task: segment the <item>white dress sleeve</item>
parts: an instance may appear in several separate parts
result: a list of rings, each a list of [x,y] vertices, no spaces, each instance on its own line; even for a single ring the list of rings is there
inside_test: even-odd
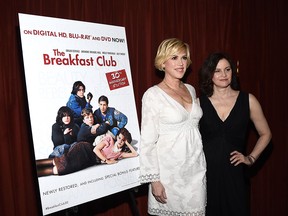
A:
[[[140,148],[140,152],[139,156],[140,160],[140,182],[143,183],[155,182],[160,180],[160,177],[158,161],[157,150],[156,146],[159,135],[158,131],[159,121],[159,114],[160,110],[159,105],[159,98],[157,101],[157,92],[155,88],[152,87],[146,91],[143,96],[142,101],[142,112],[141,129]]]

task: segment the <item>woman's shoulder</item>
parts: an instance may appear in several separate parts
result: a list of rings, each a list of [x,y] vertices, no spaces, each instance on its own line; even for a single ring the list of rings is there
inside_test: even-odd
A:
[[[160,89],[161,88],[157,85],[153,85],[155,86],[150,87],[144,92],[143,97],[144,98],[150,97],[154,97],[159,93]]]
[[[52,129],[56,129],[60,128],[60,125],[56,122],[52,125]]]
[[[76,100],[76,95],[72,94],[70,94],[68,101],[71,101]]]
[[[103,135],[100,142],[105,143],[106,148],[107,147],[114,144],[114,140],[112,136],[110,134],[107,134]]]
[[[251,93],[246,93],[247,96],[249,101],[249,105],[252,106],[256,105],[259,106],[259,102],[255,95],[254,95]]]
[[[185,86],[190,90],[194,92],[195,92],[195,90],[194,86],[190,85],[192,84],[184,83]]]
[[[158,91],[159,90],[159,86],[158,85],[154,85],[150,87],[144,92],[151,92]]]

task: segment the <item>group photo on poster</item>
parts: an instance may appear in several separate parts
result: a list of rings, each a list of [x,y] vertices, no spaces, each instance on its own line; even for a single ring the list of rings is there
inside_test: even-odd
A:
[[[139,182],[139,147],[140,135],[132,81],[126,35],[124,27],[85,22],[24,14],[19,14],[20,31],[29,111],[37,175],[43,214],[48,214],[138,186]]]

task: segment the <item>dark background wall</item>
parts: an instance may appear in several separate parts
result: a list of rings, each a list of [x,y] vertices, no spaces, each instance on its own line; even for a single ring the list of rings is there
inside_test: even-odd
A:
[[[141,97],[146,89],[160,81],[153,66],[153,62],[157,47],[164,38],[178,37],[191,45],[192,63],[186,81],[198,88],[197,72],[205,57],[212,51],[220,50],[230,53],[235,60],[239,61],[239,79],[243,90],[253,93],[259,100],[269,123],[273,134],[272,142],[254,167],[248,171],[251,178],[251,216],[288,215],[288,158],[287,97],[288,99],[287,74],[288,5],[286,0],[127,0],[11,0],[2,0],[0,4],[0,42],[1,46],[0,59],[0,104],[1,108],[0,117],[0,135],[1,139],[0,164],[1,171],[0,182],[0,214],[6,216],[20,215],[31,216],[41,214],[33,155],[24,72],[19,32],[18,13],[23,13],[99,23],[124,26],[126,30],[135,97],[139,119],[141,119]],[[87,203],[79,206],[78,215],[132,215],[129,204],[129,192],[122,192],[117,194]],[[135,194],[138,208],[142,216],[146,215],[147,201],[147,185],[142,185]],[[251,150],[257,138],[253,130],[249,136],[247,148]],[[66,215],[64,210],[53,215]]]

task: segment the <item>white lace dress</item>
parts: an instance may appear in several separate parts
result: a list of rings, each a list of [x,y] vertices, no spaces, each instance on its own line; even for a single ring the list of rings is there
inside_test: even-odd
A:
[[[148,89],[143,96],[142,101],[141,141],[140,144],[140,179],[141,183],[147,183],[155,181],[160,181],[164,185],[167,198],[167,204],[162,204],[156,201],[151,192],[151,185],[149,185],[148,204],[148,213],[154,215],[200,216],[205,215],[206,197],[206,163],[202,147],[202,141],[198,126],[199,121],[202,115],[202,111],[196,99],[195,89],[191,85],[185,84],[191,94],[193,102],[191,111],[187,111],[185,108],[156,85]]]

